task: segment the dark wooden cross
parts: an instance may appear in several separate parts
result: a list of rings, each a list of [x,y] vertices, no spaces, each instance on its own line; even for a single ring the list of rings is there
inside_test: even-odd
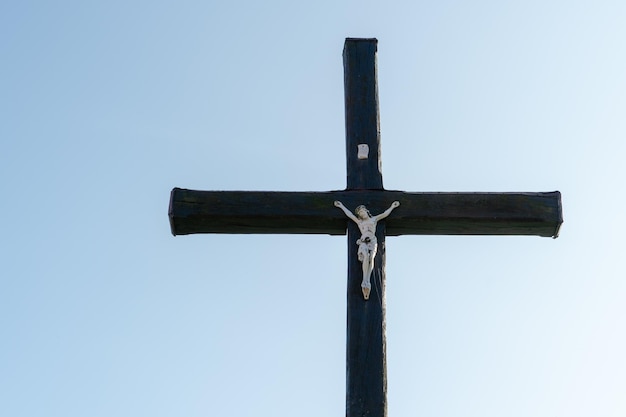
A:
[[[205,233],[327,234],[348,236],[347,335],[346,417],[382,417],[387,415],[386,391],[385,280],[385,237],[401,235],[528,235],[556,237],[562,220],[560,192],[536,193],[411,193],[384,190],[380,165],[380,140],[376,64],[377,39],[348,39],[343,50],[345,97],[347,173],[347,188],[341,191],[314,192],[197,191],[177,188],[172,189],[169,210],[171,230],[174,235]],[[372,285],[369,300],[364,299],[361,288],[363,274],[355,243],[361,236],[360,228],[333,204],[338,200],[351,210],[363,204],[375,214],[382,213],[394,200],[401,203],[386,220],[379,221],[376,231],[378,248],[371,277]]]

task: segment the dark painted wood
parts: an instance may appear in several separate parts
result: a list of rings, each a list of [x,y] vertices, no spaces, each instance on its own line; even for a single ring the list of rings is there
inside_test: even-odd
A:
[[[346,134],[347,178],[347,189],[383,189],[380,152],[380,133],[376,65],[377,39],[355,39],[349,38],[345,41],[343,54],[344,70],[345,114]],[[357,144],[367,144],[369,148],[369,159],[357,159]]]
[[[362,276],[362,265],[357,256],[358,247],[355,243],[361,234],[356,224],[348,222],[348,262],[346,352],[346,417],[369,416],[382,417],[387,416],[386,328],[385,277],[385,221],[379,221],[376,233],[378,247],[371,279],[371,289],[369,300],[364,299],[361,288]]]
[[[385,221],[380,221],[377,226],[376,235],[378,246],[371,278],[372,287],[368,301],[364,299],[361,289],[361,283],[363,278],[362,265],[358,258],[357,240],[361,237],[361,233],[354,221],[347,221],[348,245],[347,331],[346,364],[346,417],[385,417],[387,413],[386,333],[385,328]],[[346,115],[347,190],[380,190],[359,193],[361,199],[348,201],[346,194],[336,199],[348,204],[352,212],[357,205],[365,204],[374,216],[388,207],[379,208],[368,198],[372,193],[380,194],[383,187],[380,156],[380,139],[376,63],[377,39],[346,39],[344,46],[344,80]],[[358,159],[358,144],[368,144],[369,154],[368,159]]]
[[[534,193],[409,193],[383,190],[377,191],[289,192],[238,191],[199,191],[176,188],[171,193],[169,214],[172,233],[178,235],[201,233],[263,234],[322,234],[341,235],[346,234],[347,219],[343,213],[332,204],[336,200],[340,200],[351,210],[364,203],[375,215],[387,209],[393,201],[398,200],[401,204],[386,221],[387,236],[406,235],[531,235],[547,237],[555,237],[562,222],[561,197],[560,192]]]

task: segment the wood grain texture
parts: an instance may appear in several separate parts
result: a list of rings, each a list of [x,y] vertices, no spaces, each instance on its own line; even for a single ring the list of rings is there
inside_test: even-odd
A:
[[[215,191],[202,191],[174,188],[171,194],[169,213],[172,234],[179,235],[202,233],[262,234],[320,234],[345,235],[348,220],[342,212],[333,205],[334,200],[341,200],[351,211],[361,204],[365,204],[372,213],[377,214],[388,208],[393,201],[398,200],[401,204],[385,221],[388,236],[405,235],[531,235],[547,237],[555,237],[563,220],[561,208],[561,196],[559,192],[531,193],[408,193],[399,191],[373,190],[314,192]]]

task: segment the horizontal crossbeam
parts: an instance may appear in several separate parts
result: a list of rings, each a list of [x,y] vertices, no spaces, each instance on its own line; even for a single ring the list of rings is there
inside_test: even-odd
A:
[[[534,193],[407,193],[398,191],[374,190],[315,192],[214,191],[202,191],[174,188],[171,194],[169,213],[171,230],[174,235],[205,233],[249,234],[253,233],[278,234],[319,234],[346,235],[347,217],[332,203],[338,199],[351,210],[362,204],[375,214],[382,212],[396,199],[402,204],[386,220],[386,236],[407,235],[531,235],[547,237],[556,237],[562,221],[561,196],[559,192]]]

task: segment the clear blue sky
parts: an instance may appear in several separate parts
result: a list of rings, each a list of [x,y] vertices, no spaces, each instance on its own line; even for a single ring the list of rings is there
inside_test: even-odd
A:
[[[387,240],[387,311],[389,415],[453,417],[623,417],[626,413],[626,267],[624,259],[626,150],[626,3],[622,1],[315,1],[30,1],[0,4],[0,176],[3,228],[0,255],[0,415],[13,417],[344,416],[346,239],[340,236],[171,236],[167,216],[168,193],[174,186],[212,190],[333,190],[345,188],[342,46],[345,37],[377,37],[384,179],[386,188],[413,191],[562,191],[565,221],[558,240],[532,237],[400,237]]]

